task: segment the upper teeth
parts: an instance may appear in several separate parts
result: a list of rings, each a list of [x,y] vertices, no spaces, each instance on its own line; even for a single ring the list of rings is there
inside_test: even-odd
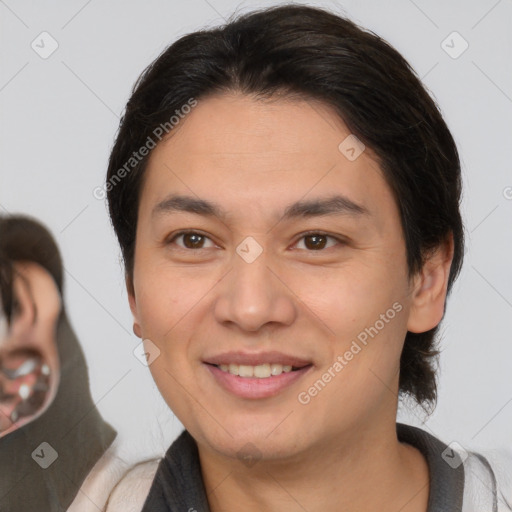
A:
[[[292,365],[270,364],[263,364],[255,366],[231,364],[227,365],[222,363],[219,367],[222,371],[242,377],[267,378],[271,376],[277,376],[284,372],[286,373],[292,371]]]

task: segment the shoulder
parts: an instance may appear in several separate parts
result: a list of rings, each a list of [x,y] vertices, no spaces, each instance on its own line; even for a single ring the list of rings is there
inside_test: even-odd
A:
[[[494,500],[495,506],[491,509],[500,512],[512,510],[512,452],[508,449],[494,450],[462,453],[464,464],[466,483],[464,490],[464,501],[479,506],[475,510],[490,509]]]
[[[67,510],[70,512],[96,512],[103,509],[110,493],[125,471],[126,471],[127,465],[117,454],[118,441],[116,440],[96,463],[82,484],[74,500]]]
[[[106,505],[105,512],[140,512],[142,508],[150,489],[160,461],[159,459],[152,460],[139,463],[130,469],[118,483],[114,488],[109,497]]]

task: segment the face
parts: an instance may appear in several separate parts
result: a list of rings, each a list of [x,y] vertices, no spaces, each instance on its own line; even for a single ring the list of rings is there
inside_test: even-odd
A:
[[[242,95],[221,95],[201,100],[170,138],[155,147],[148,164],[139,207],[132,289],[128,287],[136,328],[153,360],[149,368],[164,399],[199,444],[221,455],[234,456],[251,449],[264,458],[286,458],[327,446],[342,434],[348,437],[363,428],[378,430],[384,422],[395,421],[400,353],[409,324],[413,321],[415,290],[407,272],[406,251],[397,206],[386,182],[368,147],[361,153],[343,122],[327,107],[319,103],[281,100],[261,103]]]

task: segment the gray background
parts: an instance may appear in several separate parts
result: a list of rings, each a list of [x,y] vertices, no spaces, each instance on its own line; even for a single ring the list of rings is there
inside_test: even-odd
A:
[[[132,354],[139,341],[133,334],[118,248],[108,221],[105,203],[93,197],[93,189],[103,183],[107,159],[123,108],[137,76],[167,45],[186,32],[220,23],[237,8],[242,12],[280,2],[213,0],[168,1],[75,0],[65,2],[0,0],[0,213],[26,212],[38,218],[52,229],[62,249],[66,270],[66,294],[71,320],[82,342],[88,360],[93,396],[105,418],[119,430],[123,456],[130,461],[163,452],[182,427],[167,409],[147,370]],[[465,184],[463,209],[468,240],[465,268],[454,289],[444,321],[438,408],[422,426],[447,442],[455,440],[468,449],[512,446],[512,340],[512,175],[511,170],[512,70],[512,0],[453,1],[397,0],[381,1],[308,2],[325,6],[347,16],[385,38],[407,58],[437,100],[460,148]],[[455,60],[440,45],[455,30],[470,46]],[[31,47],[32,41],[42,46],[39,35],[46,30],[60,46],[45,60]],[[419,425],[426,419],[420,410],[404,405],[399,419]],[[456,35],[445,42],[458,54],[464,42]],[[50,39],[45,39],[45,50],[50,49]]]

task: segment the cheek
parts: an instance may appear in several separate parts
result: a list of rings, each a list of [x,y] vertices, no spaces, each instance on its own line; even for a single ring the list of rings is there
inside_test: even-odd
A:
[[[315,323],[327,327],[328,341],[323,347],[325,349],[321,372],[327,371],[337,360],[344,369],[335,373],[339,376],[332,388],[349,390],[357,394],[364,388],[378,396],[384,387],[393,388],[396,377],[402,345],[407,329],[406,283],[393,268],[382,265],[372,267],[353,264],[342,269],[324,269],[325,279],[318,273],[305,279],[296,280],[297,294],[320,321],[315,319]]]
[[[208,291],[213,287],[218,279],[215,271],[201,272],[197,269],[165,264],[155,265],[147,264],[137,275],[138,279],[136,289],[137,304],[140,323],[145,337],[153,337],[157,340],[162,340],[173,336],[194,315],[196,310],[201,303],[208,300]]]
[[[189,303],[193,298],[193,284],[179,279],[172,279],[167,275],[151,271],[142,273],[140,282],[144,283],[136,289],[136,294],[141,326],[145,336],[159,339],[185,314],[186,310],[190,308]]]
[[[388,316],[394,319],[397,315],[398,305],[393,310],[393,305],[396,301],[403,307],[406,292],[406,288],[399,275],[386,267],[372,268],[368,266],[354,264],[337,269],[327,268],[312,270],[307,274],[303,273],[299,277],[290,275],[288,282],[293,282],[293,291],[302,302],[337,335],[352,333],[370,326],[379,320],[381,314],[385,315],[387,311],[391,309]]]

